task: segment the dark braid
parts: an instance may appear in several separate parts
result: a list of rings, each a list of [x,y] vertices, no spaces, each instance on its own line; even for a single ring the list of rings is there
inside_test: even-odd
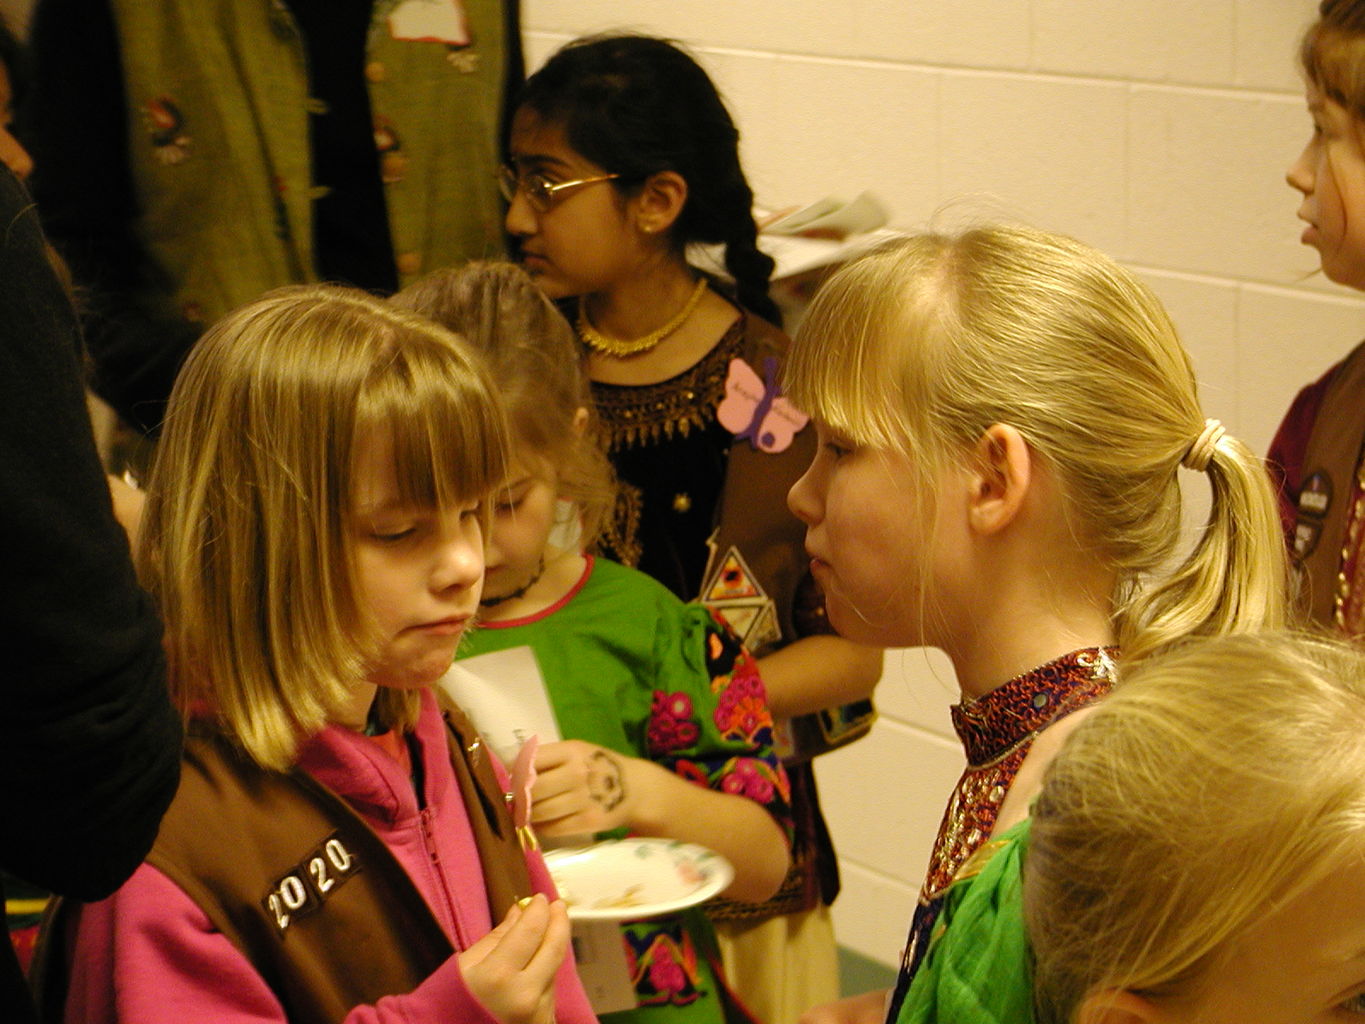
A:
[[[735,280],[735,298],[742,306],[776,323],[780,316],[767,291],[774,262],[757,248],[757,229],[752,216],[753,196],[739,161],[737,129],[713,83],[692,57],[670,41],[642,35],[621,34],[590,37],[567,44],[527,81],[517,101],[545,120],[562,126],[571,148],[604,169],[621,175],[612,184],[626,196],[637,192],[649,176],[666,170],[679,174],[688,184],[688,198],[670,232],[670,241],[680,256],[691,243],[724,245],[726,268]]]
[[[732,195],[733,208],[745,210],[746,216],[734,216],[730,219],[731,231],[725,242],[725,265],[735,283],[735,297],[740,305],[780,328],[782,322],[781,313],[769,292],[769,284],[774,265],[774,259],[757,247],[757,227],[752,216],[752,192],[741,175]]]

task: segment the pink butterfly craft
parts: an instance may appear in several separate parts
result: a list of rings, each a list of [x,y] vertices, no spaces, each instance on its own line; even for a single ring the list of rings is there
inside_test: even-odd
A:
[[[731,359],[725,386],[726,394],[717,407],[717,419],[739,439],[748,439],[754,449],[774,454],[787,450],[796,435],[810,419],[780,394],[776,380],[777,360],[770,356],[764,359],[765,379],[761,379],[752,367],[740,358]]]
[[[534,760],[538,745],[538,736],[533,734],[524,743],[516,758],[511,770],[511,807],[513,821],[522,849],[538,849],[539,845],[531,826],[532,791],[537,775]]]

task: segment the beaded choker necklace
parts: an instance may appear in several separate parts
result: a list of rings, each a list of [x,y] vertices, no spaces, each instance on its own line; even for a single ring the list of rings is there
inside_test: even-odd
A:
[[[584,343],[594,350],[613,356],[622,357],[639,354],[649,351],[682,326],[695,310],[707,288],[706,277],[701,277],[697,281],[693,292],[675,316],[658,329],[635,339],[623,340],[610,337],[598,332],[589,321],[586,306],[586,296],[579,297],[576,323],[577,333]]]
[[[520,588],[501,596],[481,599],[480,603],[481,607],[494,607],[510,600],[516,599],[525,595],[531,587],[535,585],[544,574],[545,566],[543,554],[537,568],[531,579]]]

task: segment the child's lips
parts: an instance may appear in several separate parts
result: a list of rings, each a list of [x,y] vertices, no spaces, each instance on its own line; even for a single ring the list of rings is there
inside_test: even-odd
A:
[[[1315,240],[1318,232],[1317,227],[1313,220],[1301,209],[1297,214],[1298,219],[1302,221],[1307,225],[1304,229],[1301,235],[1301,241],[1305,244],[1311,244],[1310,239],[1310,234]]]
[[[420,624],[411,628],[424,633],[436,636],[448,636],[457,634],[463,631],[470,620],[470,616],[455,616]]]

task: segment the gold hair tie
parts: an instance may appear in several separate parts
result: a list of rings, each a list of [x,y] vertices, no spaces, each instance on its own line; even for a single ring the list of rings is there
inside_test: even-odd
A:
[[[1218,419],[1207,419],[1201,432],[1190,446],[1181,461],[1182,466],[1196,472],[1205,472],[1212,458],[1218,443],[1227,431]]]
[[[613,356],[624,357],[643,353],[653,348],[681,327],[698,305],[707,288],[707,279],[701,276],[697,281],[693,292],[677,314],[661,327],[641,337],[631,340],[621,340],[609,337],[597,331],[589,321],[586,308],[586,296],[579,296],[576,329],[582,341],[592,349]]]

